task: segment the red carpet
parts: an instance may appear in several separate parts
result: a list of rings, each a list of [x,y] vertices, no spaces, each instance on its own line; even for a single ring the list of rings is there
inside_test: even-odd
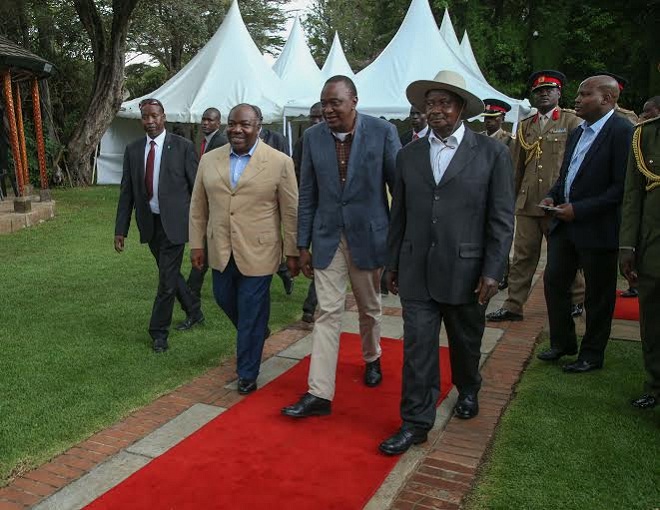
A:
[[[615,319],[638,321],[640,317],[639,310],[639,301],[637,297],[629,298],[624,298],[620,297],[621,291],[617,291],[617,295],[613,317]]]
[[[87,509],[159,509],[273,509],[361,509],[373,495],[398,460],[378,454],[377,445],[400,426],[399,405],[401,387],[402,341],[383,339],[381,362],[384,378],[380,388],[368,388],[362,383],[363,369],[359,335],[343,334],[337,376],[337,389],[331,416],[296,420],[282,416],[279,409],[295,401],[307,388],[309,357],[263,388],[245,399],[89,505]],[[441,348],[442,399],[451,388],[448,349]]]

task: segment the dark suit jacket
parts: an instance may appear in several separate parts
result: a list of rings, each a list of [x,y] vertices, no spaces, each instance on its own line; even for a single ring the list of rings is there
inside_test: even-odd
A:
[[[167,132],[165,139],[160,166],[158,195],[161,221],[167,238],[174,244],[185,244],[188,239],[188,219],[191,195],[197,171],[197,158],[194,146],[188,139]],[[129,144],[125,150],[122,176],[116,220],[115,235],[127,235],[129,230],[131,215],[134,209],[142,244],[148,242],[152,239],[154,231],[153,216],[147,198],[145,183],[145,156],[146,136]]]
[[[430,299],[447,304],[466,304],[476,301],[474,291],[481,275],[500,281],[512,242],[514,219],[513,170],[510,152],[505,145],[484,135],[476,134],[466,127],[464,137],[440,182],[436,186],[430,161],[429,137],[414,141],[402,149],[397,158],[397,175],[392,204],[392,216],[388,241],[388,270],[398,270],[399,293],[403,299],[422,300]]]
[[[583,161],[573,181],[570,193],[570,202],[573,206],[575,220],[569,224],[553,218],[550,226],[550,236],[558,228],[565,228],[576,247],[580,248],[617,249],[623,193],[628,154],[630,149],[633,127],[629,120],[614,114],[605,124],[592,144]],[[559,178],[549,193],[555,204],[565,203],[564,187],[571,158],[583,131],[579,126],[569,135]]]
[[[210,141],[206,146],[205,153],[223,146],[229,142],[225,134],[219,130],[213,135]],[[201,154],[200,157],[201,159]]]
[[[342,233],[346,236],[353,262],[361,269],[374,269],[384,266],[386,257],[386,244],[389,216],[389,208],[386,185],[392,190],[395,176],[395,161],[400,145],[396,128],[389,122],[358,113],[356,122],[345,184],[341,187],[334,138],[326,123],[321,123],[306,130],[303,137],[303,147],[298,217],[298,247],[306,249],[312,247],[314,267],[322,269],[328,267],[338,247]]]
[[[400,140],[402,147],[404,147],[412,141],[412,137],[413,133],[412,134],[412,129],[408,129],[401,135]]]
[[[289,146],[288,141],[285,136],[277,132],[272,131],[266,128],[262,128],[260,133],[260,137],[266,144],[287,155],[290,156]]]

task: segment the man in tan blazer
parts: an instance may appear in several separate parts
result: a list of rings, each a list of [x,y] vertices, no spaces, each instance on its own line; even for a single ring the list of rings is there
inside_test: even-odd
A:
[[[298,190],[292,159],[259,140],[261,122],[255,108],[248,104],[239,104],[230,111],[227,127],[229,144],[205,154],[201,159],[193,191],[189,221],[191,256],[193,266],[200,267],[204,264],[204,243],[208,245],[209,266],[213,269],[213,290],[216,301],[237,329],[237,365],[239,393],[246,394],[255,390],[265,338],[269,335],[268,322],[270,310],[270,282],[280,263],[283,251],[287,258],[287,264],[294,277],[298,272],[297,227]]]

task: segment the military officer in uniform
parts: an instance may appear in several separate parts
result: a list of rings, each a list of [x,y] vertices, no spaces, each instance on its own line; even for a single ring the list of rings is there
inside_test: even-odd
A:
[[[655,407],[660,399],[660,312],[660,239],[660,116],[640,124],[635,130],[628,164],[622,210],[622,222],[620,232],[619,268],[630,284],[638,289],[640,308],[640,330],[644,363],[648,377],[644,394],[630,403],[636,408],[647,409]]]
[[[486,130],[481,133],[496,139],[501,142],[510,147],[512,144],[512,134],[502,128],[506,113],[511,110],[511,106],[506,102],[495,99],[484,99],[485,108],[483,113],[484,123]]]
[[[558,178],[568,134],[582,122],[573,111],[559,108],[558,103],[566,77],[560,72],[552,70],[534,72],[529,79],[533,104],[539,111],[519,123],[513,149],[515,190],[516,194],[516,227],[514,239],[514,253],[508,277],[508,297],[501,308],[485,316],[491,321],[519,321],[523,319],[523,306],[528,297],[532,280],[540,257],[543,236],[547,233],[548,221],[539,205]],[[579,271],[572,289],[573,299],[573,316],[581,315],[584,296],[584,279]]]

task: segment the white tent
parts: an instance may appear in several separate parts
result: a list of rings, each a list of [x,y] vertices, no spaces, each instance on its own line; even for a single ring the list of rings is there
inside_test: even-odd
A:
[[[472,70],[474,72],[485,81],[486,80],[483,74],[480,69],[472,48],[468,35],[467,31],[465,31],[462,39],[460,45],[460,50],[465,62]]]
[[[265,124],[281,120],[282,105],[285,99],[282,95],[283,89],[280,79],[268,65],[247,30],[235,0],[218,30],[210,40],[186,66],[158,89],[147,96],[159,99],[164,105],[168,122],[199,123],[205,109],[212,106],[217,108],[225,115],[235,105],[244,102],[258,105],[262,109]],[[137,98],[124,103],[116,118],[102,138],[98,162],[98,180],[100,184],[117,183],[121,180],[122,157],[126,145],[137,137],[136,132],[141,132],[139,124],[134,119],[140,119],[139,103],[142,98]]]
[[[354,77],[354,73],[347,60],[340,41],[338,33],[335,32],[332,45],[322,69],[321,74],[324,80],[336,75],[344,75],[352,78]]]
[[[359,97],[358,110],[376,116],[383,116],[389,119],[405,119],[409,113],[410,105],[405,96],[406,87],[413,81],[421,79],[433,79],[439,70],[451,70],[459,73],[465,78],[467,89],[481,98],[497,98],[505,101],[512,105],[512,110],[508,116],[510,121],[517,121],[520,101],[506,96],[496,90],[469,68],[462,57],[456,54],[442,37],[433,17],[428,0],[412,0],[410,7],[397,33],[380,55],[366,68],[357,74],[356,81]]]
[[[447,44],[448,47],[453,51],[455,55],[460,56],[461,54],[460,45],[450,17],[448,9],[445,9],[442,21],[439,30],[442,37]]]
[[[283,93],[284,99],[288,100],[318,95],[322,86],[321,72],[314,60],[307,44],[299,18],[296,17],[287,41],[280,55],[274,64],[272,70],[282,79]]]

